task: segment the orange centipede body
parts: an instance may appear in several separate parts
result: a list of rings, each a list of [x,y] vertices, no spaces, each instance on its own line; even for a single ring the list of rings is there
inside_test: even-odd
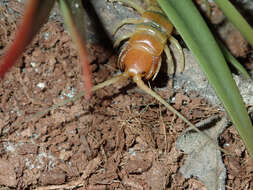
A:
[[[119,46],[120,42],[129,38],[128,42],[126,42],[120,53],[118,60],[118,63],[121,69],[125,72],[127,76],[131,77],[138,76],[147,78],[145,79],[155,78],[160,69],[161,63],[161,55],[164,51],[168,59],[166,61],[169,67],[171,67],[172,61],[169,48],[168,49],[167,43],[168,39],[172,43],[176,44],[176,47],[180,47],[182,52],[182,49],[176,40],[171,35],[173,30],[173,26],[168,19],[161,9],[156,1],[152,0],[146,0],[147,8],[145,11],[140,5],[132,1],[132,2],[126,0],[114,0],[122,3],[132,7],[140,13],[141,17],[140,19],[126,19],[122,21],[116,29],[114,33],[116,33],[119,28],[126,24],[133,24],[137,27],[134,32],[128,35],[126,35],[120,38],[115,42],[115,46]]]

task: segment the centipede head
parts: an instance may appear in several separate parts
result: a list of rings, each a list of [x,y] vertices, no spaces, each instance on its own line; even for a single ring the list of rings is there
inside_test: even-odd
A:
[[[159,68],[160,56],[154,56],[143,48],[139,48],[138,46],[132,47],[127,43],[126,43],[122,49],[118,59],[118,63],[122,71],[127,72],[129,77],[133,77],[136,75],[140,75],[141,77],[145,77],[147,80],[156,75],[159,70]]]

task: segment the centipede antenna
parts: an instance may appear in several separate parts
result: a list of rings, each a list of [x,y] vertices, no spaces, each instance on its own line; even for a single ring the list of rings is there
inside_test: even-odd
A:
[[[161,97],[145,84],[141,78],[140,75],[137,75],[133,77],[134,82],[138,85],[137,86],[145,92],[153,97],[165,106],[166,108],[174,113],[187,124],[194,130],[205,136],[208,140],[215,144],[216,147],[220,150],[228,154],[227,151],[226,151],[218,146],[211,137],[207,135],[207,134],[200,130],[193,124],[180,113],[174,108],[170,105]]]
[[[55,105],[45,109],[42,110],[44,111],[40,111],[36,113],[31,116],[29,116],[22,121],[21,123],[29,122],[30,121],[34,118],[38,118],[44,115],[50,111],[52,111],[68,103],[73,102],[82,97],[86,94],[84,93],[86,92],[82,91],[80,92],[75,96],[70,98],[69,98],[66,100],[65,100],[58,104],[55,104]]]
[[[194,125],[181,114],[174,108],[170,105],[162,98],[150,88],[145,84],[139,75],[137,75],[133,77],[134,82],[136,83],[138,87],[150,95],[163,104],[171,111],[174,113],[186,123],[192,127],[194,127]]]
[[[20,123],[28,122],[32,120],[34,118],[38,118],[42,116],[50,111],[52,111],[62,106],[71,102],[74,102],[85,95],[85,91],[82,91],[73,97],[66,99],[68,100],[63,101],[60,103],[48,108],[43,110],[43,111],[38,112],[33,115],[26,118]],[[93,92],[106,86],[108,86],[117,82],[121,80],[124,80],[128,78],[128,74],[127,73],[123,73],[121,74],[116,76],[97,85],[92,87],[91,91]]]
[[[127,73],[125,72],[121,74],[114,77],[103,82],[96,85],[97,86],[92,87],[91,91],[93,92],[106,86],[108,86],[117,82],[121,80],[123,80],[129,78]]]

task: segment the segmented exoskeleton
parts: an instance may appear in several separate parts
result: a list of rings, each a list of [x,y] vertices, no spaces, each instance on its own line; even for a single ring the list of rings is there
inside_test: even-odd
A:
[[[184,68],[184,58],[181,46],[179,44],[175,38],[171,36],[173,29],[173,25],[172,25],[155,0],[145,0],[146,6],[147,4],[147,9],[144,9],[134,1],[126,0],[113,0],[113,2],[121,2],[128,6],[133,7],[142,17],[138,19],[133,18],[129,18],[122,21],[116,28],[114,34],[125,24],[133,24],[137,27],[134,32],[123,36],[121,38],[117,39],[114,45],[117,46],[121,43],[120,42],[129,38],[129,41],[125,43],[124,48],[122,48],[118,61],[121,69],[128,73],[128,76],[133,77],[139,75],[148,79],[152,78],[154,80],[160,69],[162,58],[161,60],[161,55],[164,51],[166,55],[166,61],[168,65],[168,68],[171,68],[173,63],[171,54],[167,44],[167,40],[168,41],[176,45],[181,54],[182,68]]]

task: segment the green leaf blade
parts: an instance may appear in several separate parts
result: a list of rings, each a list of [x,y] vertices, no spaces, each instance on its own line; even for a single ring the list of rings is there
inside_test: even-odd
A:
[[[157,0],[163,10],[181,35],[187,45],[193,53],[216,93],[220,99],[243,140],[252,158],[253,156],[253,128],[240,93],[232,77],[231,73],[221,52],[215,40],[203,19],[192,2],[188,0]]]
[[[221,49],[223,53],[223,54],[228,62],[232,64],[230,65],[233,65],[237,71],[241,73],[244,77],[250,80],[251,80],[251,78],[248,72],[247,71],[236,59],[229,51],[222,43],[223,42],[218,41]]]
[[[253,30],[252,28],[247,22],[235,8],[230,2],[229,0],[215,0],[215,3],[221,8],[223,12],[227,17],[233,24],[242,34],[249,43],[250,43],[251,47],[253,47]]]

